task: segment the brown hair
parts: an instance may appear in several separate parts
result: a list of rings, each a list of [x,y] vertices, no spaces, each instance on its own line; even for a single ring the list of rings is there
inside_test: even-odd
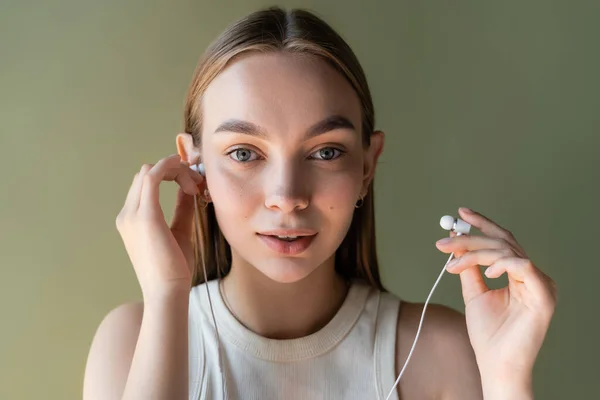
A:
[[[202,97],[209,84],[239,54],[251,52],[274,52],[278,51],[317,56],[329,63],[347,79],[358,95],[362,108],[362,134],[364,147],[368,147],[375,123],[373,103],[363,70],[350,47],[328,24],[310,12],[302,9],[284,10],[278,7],[270,7],[255,12],[237,21],[221,34],[206,50],[195,69],[187,96],[184,114],[185,132],[192,134],[194,146],[201,147],[202,117]],[[347,280],[362,280],[385,292],[381,283],[376,252],[373,180],[364,199],[362,207],[356,209],[349,230],[335,255],[335,270]],[[200,207],[200,243],[194,240],[193,286],[204,282],[202,258],[204,258],[208,281],[229,273],[231,262],[231,249],[218,225],[213,205],[209,203],[206,207]],[[192,234],[196,237],[195,225]]]

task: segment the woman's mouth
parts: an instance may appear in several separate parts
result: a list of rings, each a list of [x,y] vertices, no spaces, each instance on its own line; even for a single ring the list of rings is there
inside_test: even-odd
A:
[[[295,236],[291,235],[276,235],[262,234],[258,233],[257,235],[266,246],[272,250],[281,254],[290,255],[294,255],[299,254],[306,250],[312,243],[317,233],[310,235]]]

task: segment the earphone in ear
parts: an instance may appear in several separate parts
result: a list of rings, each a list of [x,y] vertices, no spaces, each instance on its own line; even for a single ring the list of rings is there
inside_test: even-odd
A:
[[[198,164],[190,165],[190,169],[191,169],[199,173],[203,176],[205,176],[205,171],[203,162]]]
[[[400,380],[406,368],[414,350],[421,330],[426,309],[431,297],[441,278],[446,270],[446,265],[451,261],[454,256],[454,253],[452,253],[443,268],[432,288],[425,302],[418,328],[413,344],[402,369],[395,383],[387,396],[386,400],[389,400]],[[440,218],[440,224],[443,229],[455,232],[459,236],[470,233],[471,225],[461,219],[447,215]]]

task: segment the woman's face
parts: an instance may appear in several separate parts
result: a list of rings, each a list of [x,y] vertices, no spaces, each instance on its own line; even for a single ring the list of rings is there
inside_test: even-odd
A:
[[[373,135],[370,149],[363,149],[361,134],[361,106],[357,95],[340,73],[318,58],[280,53],[252,53],[235,61],[211,82],[203,99],[202,159],[205,165],[207,183],[220,228],[231,246],[234,268],[252,266],[277,282],[291,282],[300,280],[322,265],[333,265],[335,252],[348,231],[357,199],[366,193],[375,165],[383,144],[383,134],[379,132]],[[302,230],[287,235],[308,235],[290,242],[269,236],[277,230]]]

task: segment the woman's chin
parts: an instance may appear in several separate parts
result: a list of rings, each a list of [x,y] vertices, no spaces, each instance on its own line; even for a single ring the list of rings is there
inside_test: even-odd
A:
[[[305,259],[271,259],[273,260],[264,261],[260,264],[259,271],[272,280],[281,283],[293,283],[302,280],[315,270],[315,264],[309,262]]]

